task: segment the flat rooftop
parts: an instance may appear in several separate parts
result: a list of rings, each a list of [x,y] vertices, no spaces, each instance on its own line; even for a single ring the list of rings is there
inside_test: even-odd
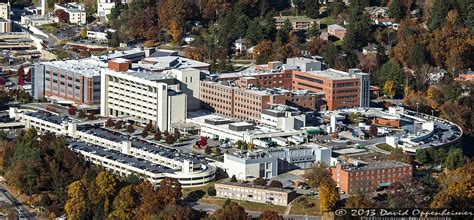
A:
[[[189,160],[195,164],[201,164],[207,162],[203,158],[199,158],[190,154],[180,152],[176,149],[163,147],[153,143],[128,135],[123,134],[115,131],[102,128],[96,128],[89,126],[85,125],[77,128],[78,130],[90,134],[115,142],[127,141],[131,142],[132,147],[140,149],[150,153],[159,155],[167,158],[182,162],[185,160]]]
[[[128,155],[112,150],[107,149],[99,146],[84,142],[70,142],[70,148],[75,151],[82,151],[94,154],[108,159],[140,169],[148,171],[154,173],[174,173],[173,169],[162,166],[143,159],[138,158]]]
[[[344,167],[344,170],[349,170],[347,171],[356,170],[374,170],[383,169],[396,168],[411,167],[411,165],[396,161],[388,160],[386,161],[382,161],[368,162],[364,164],[357,166],[350,166]]]
[[[152,62],[152,67],[157,68],[161,67],[162,68],[182,69],[191,68],[197,68],[208,67],[211,65],[210,64],[190,59],[178,56],[176,56],[170,55],[172,56],[167,56],[149,57],[144,59],[144,61],[148,62]]]
[[[26,115],[40,119],[45,121],[59,125],[60,125],[65,121],[71,120],[67,117],[62,117],[48,112],[40,111],[38,112],[26,112],[25,115]]]
[[[249,183],[231,182],[224,182],[222,183],[216,183],[216,185],[218,184],[223,185],[234,186],[248,188],[252,188],[257,189],[270,191],[277,192],[289,193],[294,192],[293,190],[281,188],[264,186],[256,185]]]
[[[107,67],[107,64],[97,59],[93,58],[84,58],[86,59],[74,60],[55,61],[47,62],[43,62],[40,64],[46,65],[65,70],[81,75],[86,76],[100,76],[100,70]]]
[[[253,130],[245,131],[235,131],[230,129],[229,126],[231,124],[241,123],[243,125],[247,125],[251,123],[243,122],[238,122],[234,121],[237,119],[228,118],[223,116],[213,114],[209,114],[207,115],[203,115],[195,117],[189,118],[190,122],[196,123],[202,125],[214,126],[216,128],[228,131],[232,133],[241,135],[248,134],[252,135],[263,134],[282,132],[284,132],[282,130],[278,130],[278,129],[260,126],[255,126]],[[231,123],[213,125],[205,121],[224,121],[227,120]]]

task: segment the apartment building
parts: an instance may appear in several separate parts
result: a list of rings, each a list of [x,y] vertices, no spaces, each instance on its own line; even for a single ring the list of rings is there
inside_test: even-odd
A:
[[[116,4],[114,0],[97,0],[97,17],[105,21],[107,21],[108,20],[107,15],[109,15],[111,12],[114,7],[115,9],[115,4]]]
[[[56,3],[54,6],[54,10],[59,10],[59,9],[63,10],[69,14],[69,22],[75,24],[81,25],[85,25],[86,23],[86,16],[85,7],[83,4],[75,3]]]
[[[276,16],[278,17],[274,17],[276,29],[281,29],[284,25],[287,20],[291,23],[292,29],[294,31],[298,31],[307,30],[311,28],[315,24],[319,26],[316,19],[312,19],[308,17],[304,16]]]
[[[215,184],[216,196],[222,198],[226,198],[234,200],[247,201],[253,202],[264,203],[275,205],[286,206],[297,196],[295,191],[286,189],[271,187],[261,186],[250,184],[231,182],[227,182],[223,183]]]
[[[360,191],[374,191],[379,187],[385,187],[395,182],[408,180],[412,178],[412,165],[407,164],[396,161],[392,161],[380,161],[345,165],[337,164],[335,168],[331,168],[331,172],[332,178],[336,183],[340,191],[350,194]]]
[[[0,18],[6,19],[6,20],[10,19],[10,4],[9,2],[7,3],[0,3]]]
[[[98,60],[90,58],[86,59],[78,60],[57,61],[36,63],[34,66],[34,70],[32,76],[32,91],[34,99],[47,98],[62,101],[70,102],[76,105],[83,105],[92,106],[100,104],[100,69],[105,68],[105,64]]]
[[[187,111],[187,95],[180,90],[178,81],[172,76],[165,73],[159,73],[143,71],[137,71],[129,70],[130,62],[125,59],[114,59],[108,61],[108,68],[102,70],[101,79],[101,115],[105,117],[112,116],[131,116],[145,124],[151,122],[162,130],[171,130],[171,123],[185,122]]]

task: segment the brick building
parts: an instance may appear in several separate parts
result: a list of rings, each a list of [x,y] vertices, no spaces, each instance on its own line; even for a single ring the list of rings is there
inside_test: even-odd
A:
[[[408,180],[412,178],[412,167],[411,165],[395,161],[378,161],[376,162],[371,162],[363,164],[351,165],[345,165],[337,164],[335,168],[331,168],[331,172],[332,178],[336,183],[340,191],[350,194],[359,191],[375,191],[378,187],[387,186],[395,182]]]

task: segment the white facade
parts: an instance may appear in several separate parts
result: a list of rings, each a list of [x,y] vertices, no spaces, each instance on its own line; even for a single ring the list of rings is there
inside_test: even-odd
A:
[[[115,1],[111,0],[97,0],[97,16],[106,20],[107,20],[107,14],[108,16],[111,12],[111,11],[115,6]]]
[[[9,2],[7,3],[0,3],[0,18],[7,19],[11,18],[10,17],[10,4]]]
[[[299,129],[303,127],[305,127],[305,121],[306,119],[304,114],[297,114],[295,115],[291,113],[293,112],[283,111],[278,111],[264,110],[261,115],[261,120],[260,122],[265,125],[271,126],[282,130],[290,130]]]
[[[55,23],[55,21],[53,17],[44,16],[36,15],[23,15],[25,16],[21,16],[21,21],[20,21],[22,25],[33,26],[37,27],[43,25],[48,24]]]
[[[11,32],[11,21],[6,19],[0,18],[0,33],[7,33]]]
[[[118,175],[126,176],[132,173],[136,174],[148,180],[156,186],[164,177],[171,177],[176,179],[181,183],[183,187],[200,186],[213,181],[215,177],[216,167],[208,163],[201,159],[197,159],[192,155],[171,151],[167,148],[148,141],[103,128],[81,127],[86,124],[61,117],[55,114],[49,113],[32,112],[28,110],[19,110],[16,108],[10,108],[9,112],[9,116],[23,123],[26,128],[35,128],[40,134],[47,131],[59,135],[66,136],[76,139],[71,143],[70,149],[80,154],[88,160],[113,172]],[[87,125],[100,124],[106,123],[104,119],[103,120],[88,121]]]
[[[101,41],[108,41],[107,35],[108,37],[108,32],[106,31],[95,31],[87,30],[87,38],[92,40]]]
[[[196,110],[201,109],[200,92],[200,70],[192,68],[188,68],[184,69],[174,69],[166,72],[181,82],[179,90],[187,95],[187,110]]]
[[[159,79],[153,80],[146,78],[146,75],[152,73],[138,73],[118,72],[108,69],[103,69],[101,76],[101,115],[105,117],[112,116],[131,116],[142,120],[146,123],[151,122],[162,130],[167,130],[171,129],[171,123],[182,122],[186,121],[187,107],[187,103],[186,94],[180,92],[176,92],[176,87],[172,91],[173,86],[166,83],[164,77],[161,82]]]
[[[85,8],[83,4],[71,3],[66,3],[62,4],[55,4],[54,6],[54,10],[58,10],[59,9],[63,10],[69,14],[69,22],[72,23],[82,25],[86,24],[86,15]]]

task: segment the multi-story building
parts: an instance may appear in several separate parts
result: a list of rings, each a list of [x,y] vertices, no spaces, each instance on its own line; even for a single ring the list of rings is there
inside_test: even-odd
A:
[[[215,184],[216,196],[222,198],[226,198],[234,200],[248,201],[252,202],[265,203],[275,205],[286,206],[297,196],[295,191],[286,189],[270,187],[248,184],[233,182],[226,182],[224,183]]]
[[[11,21],[6,19],[0,18],[0,33],[7,33],[11,32]]]
[[[370,76],[358,69],[351,69],[347,72],[331,69],[325,69],[325,65],[319,61],[312,60],[305,58],[290,58],[286,65],[279,62],[269,62],[268,65],[260,65],[252,69],[236,73],[221,74],[218,79],[222,81],[232,81],[228,83],[244,88],[249,88],[253,87],[262,88],[279,88],[296,91],[291,99],[287,93],[287,104],[296,106],[312,110],[332,110],[355,107],[368,107],[370,100]],[[221,96],[227,91],[211,91]],[[298,92],[300,89],[308,92]],[[321,99],[322,93],[324,93],[324,99]],[[305,102],[310,100],[312,104]],[[305,97],[294,97],[296,95]]]
[[[22,25],[38,27],[42,25],[51,24],[56,22],[54,18],[49,16],[34,15],[34,14],[32,15],[22,15],[21,17],[21,21],[20,21]]]
[[[368,74],[362,72],[358,69],[351,69],[347,72],[331,69],[327,69],[327,70],[308,72],[293,71],[293,90],[306,90],[314,92],[324,92],[328,110],[332,110],[355,107],[368,107],[370,100],[370,79]]]
[[[331,165],[331,149],[326,147],[321,146],[314,144],[309,144],[296,147],[287,147],[263,149],[255,152],[242,154],[238,153],[232,154],[225,154],[223,167],[229,176],[235,175],[238,180],[246,180],[250,178],[254,178],[261,177],[267,179],[271,178],[285,172],[296,169],[302,169],[309,168],[316,164],[322,164]]]
[[[183,187],[201,186],[213,181],[215,177],[216,167],[208,163],[204,158],[193,155],[180,152],[174,149],[162,146],[156,143],[114,130],[107,129],[99,126],[104,124],[105,120],[100,119],[84,123],[52,113],[44,112],[31,112],[28,110],[21,110],[14,108],[10,108],[9,116],[24,124],[26,128],[34,128],[40,133],[49,132],[67,137],[68,144],[70,149],[82,155],[85,159],[106,169],[120,176],[127,176],[133,173],[142,178],[149,180],[153,185],[157,186],[161,180],[167,177],[171,177],[177,179]]]
[[[306,119],[305,115],[301,113],[301,111],[296,108],[283,105],[271,105],[268,109],[264,109],[261,114],[261,118],[260,122],[264,125],[275,127],[279,129],[286,130],[298,129],[304,127],[306,123]]]
[[[6,20],[10,19],[10,4],[9,2],[7,3],[0,3],[0,18],[6,19]]]
[[[304,16],[276,16],[278,17],[274,17],[275,23],[275,25],[277,29],[281,29],[284,25],[287,20],[291,23],[292,29],[294,31],[299,31],[306,30],[310,29],[313,25],[317,25],[319,26],[316,19],[312,19],[308,17]]]
[[[100,69],[105,68],[104,63],[98,60],[90,58],[86,58],[88,59],[45,62],[37,63],[34,66],[34,73],[32,76],[32,91],[34,99],[47,98],[68,102],[72,102],[76,105],[85,105],[92,106],[100,104]]]
[[[114,59],[108,61],[108,68],[103,70],[101,76],[101,115],[105,117],[110,116],[131,116],[145,124],[151,122],[163,130],[167,130],[171,129],[171,123],[185,122],[187,111],[187,95],[180,90],[180,85],[177,79],[170,74],[129,70],[130,62],[124,59]],[[181,78],[192,80],[190,78],[199,79],[199,71],[184,73]]]
[[[97,16],[98,18],[103,20],[106,21],[108,20],[107,15],[109,15],[111,12],[114,7],[115,9],[115,4],[116,4],[114,0],[97,0]]]
[[[411,165],[395,161],[378,161],[374,162],[362,163],[357,164],[345,165],[337,164],[335,168],[331,168],[331,172],[332,178],[336,183],[340,191],[350,194],[360,191],[374,191],[379,187],[385,187],[395,182],[408,180],[412,178],[412,167]]]
[[[67,13],[69,14],[69,22],[72,23],[81,25],[85,25],[86,23],[86,15],[85,8],[83,4],[73,3],[60,3],[54,5],[54,10],[58,10],[59,9],[63,10]]]

